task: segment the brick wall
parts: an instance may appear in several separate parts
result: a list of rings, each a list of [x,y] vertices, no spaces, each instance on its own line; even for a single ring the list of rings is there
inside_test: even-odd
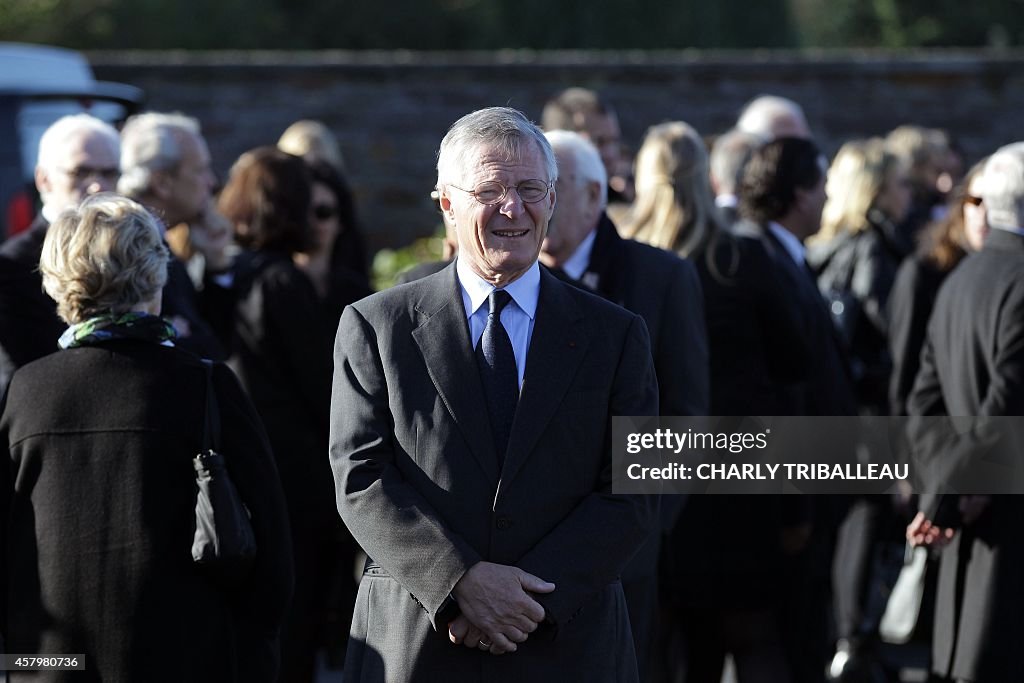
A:
[[[587,53],[583,52],[407,53],[251,53],[122,52],[89,54],[98,78],[129,83],[145,89],[151,110],[180,110],[201,119],[218,171],[224,173],[238,154],[256,145],[271,144],[292,121],[303,117],[323,120],[339,137],[372,247],[397,246],[431,232],[438,223],[428,196],[434,182],[434,154],[447,127],[458,117],[479,107],[508,104],[537,119],[547,97],[570,84],[599,88],[618,109],[625,142],[638,146],[648,125],[671,119],[684,119],[705,135],[729,129],[744,102],[761,93],[781,94],[802,103],[821,145],[831,153],[848,138],[879,134],[907,122],[945,128],[954,134],[972,161],[1006,142],[1024,139],[1024,52],[997,53],[929,52],[899,54],[863,53]]]

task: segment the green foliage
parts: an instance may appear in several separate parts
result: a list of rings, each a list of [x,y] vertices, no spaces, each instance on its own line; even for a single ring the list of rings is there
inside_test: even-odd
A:
[[[42,42],[83,49],[162,48],[211,49],[341,49],[488,50],[500,48],[560,49],[619,49],[877,47],[1024,45],[1024,7],[1021,0],[987,0],[982,4],[953,0],[738,0],[664,2],[660,0],[634,0],[617,3],[594,3],[589,0],[394,0],[384,3],[347,0],[93,0],[0,0],[0,40]]]
[[[383,249],[377,252],[372,262],[372,278],[374,287],[378,292],[394,285],[398,275],[418,264],[443,260],[444,229],[442,225],[434,236],[419,239],[400,249]]]

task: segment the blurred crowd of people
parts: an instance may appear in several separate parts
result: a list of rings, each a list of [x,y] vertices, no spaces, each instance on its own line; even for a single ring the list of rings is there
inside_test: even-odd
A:
[[[0,440],[10,455],[0,474],[0,631],[7,652],[87,652],[93,680],[314,680],[318,655],[341,668],[364,557],[340,518],[328,452],[335,334],[344,309],[372,293],[363,229],[339,145],[323,123],[299,120],[274,144],[246,151],[219,183],[198,121],[182,114],[149,112],[131,117],[120,131],[84,113],[59,119],[41,138],[35,179],[42,206],[32,227],[0,245]],[[797,102],[761,96],[744,108],[733,129],[710,136],[679,120],[651,126],[633,159],[626,156],[614,107],[594,91],[572,87],[548,101],[539,120],[558,163],[555,209],[539,255],[541,264],[560,279],[642,316],[648,329],[662,415],[1016,415],[1024,405],[1024,310],[1014,307],[1024,288],[1024,153],[1011,145],[984,159],[967,159],[947,132],[906,124],[881,137],[846,141],[829,162]],[[1024,560],[1015,525],[1020,503],[996,498],[922,499],[907,492],[890,496],[664,496],[658,523],[621,573],[641,681],[718,682],[730,655],[740,682],[899,681],[899,667],[911,659],[941,681],[1024,681],[1024,665],[1012,646],[1024,631]],[[174,462],[200,450],[205,372],[199,358],[213,359],[225,455],[256,532],[260,558],[249,579],[227,588],[213,585],[185,555],[195,497],[192,471]],[[910,634],[893,646],[880,633],[880,623],[909,544],[931,554],[923,608]],[[445,263],[422,264],[399,279],[407,283],[444,270],[460,251],[449,213],[441,212],[447,228]]]

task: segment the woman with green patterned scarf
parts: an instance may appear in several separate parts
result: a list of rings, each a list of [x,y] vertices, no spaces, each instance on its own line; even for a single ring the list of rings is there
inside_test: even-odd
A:
[[[292,586],[290,538],[280,482],[262,424],[234,375],[225,365],[214,365],[211,377],[220,429],[213,442],[251,515],[258,555],[250,574],[227,589],[191,558],[197,488],[192,459],[202,448],[209,371],[201,359],[174,345],[175,328],[159,316],[162,289],[167,279],[168,251],[155,219],[141,205],[118,195],[98,194],[62,214],[47,230],[40,263],[44,287],[69,326],[58,342],[62,349],[17,370],[0,405],[0,464],[0,639],[7,651],[32,656],[69,655],[96,680],[276,681],[279,629]]]

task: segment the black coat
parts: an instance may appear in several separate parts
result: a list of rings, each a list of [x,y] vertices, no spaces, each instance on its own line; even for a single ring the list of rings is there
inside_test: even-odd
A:
[[[44,292],[38,267],[43,242],[49,224],[40,215],[29,229],[0,245],[0,391],[5,386],[16,369],[36,359],[59,350],[57,340],[67,327],[56,314],[56,303]]]
[[[872,414],[888,414],[888,386],[892,365],[888,347],[888,298],[900,266],[906,253],[889,223],[870,223],[866,229],[856,233],[842,233],[825,244],[817,245],[808,251],[808,261],[818,274],[817,282],[822,294],[827,297],[845,296],[844,303],[855,310],[845,314],[848,318],[839,327],[846,327],[841,336],[852,370],[858,404],[864,410]]]
[[[709,401],[708,345],[700,281],[693,263],[669,252],[632,240],[623,239],[607,215],[602,213],[588,264],[581,281],[605,298],[642,317],[648,328],[659,387],[659,403],[661,414],[671,416],[708,415]]]
[[[123,340],[61,351],[27,365],[14,374],[0,419],[0,441],[7,459],[0,471],[0,627],[9,653],[85,653],[87,670],[75,681],[273,681],[277,670],[277,632],[292,588],[290,542],[281,487],[261,423],[233,375],[221,364],[213,372],[222,428],[219,446],[240,494],[251,513],[259,554],[253,575],[229,591],[219,587],[193,563],[190,551],[195,521],[196,484],[191,458],[200,451],[206,374],[198,358],[182,350],[136,340]],[[67,681],[67,674],[47,673],[39,676],[13,675],[12,680]]]
[[[238,261],[235,283],[238,294],[232,357],[229,363],[235,371],[264,421],[296,524],[330,524],[335,514],[330,469],[326,459],[331,389],[331,349],[332,331],[311,280],[283,252],[244,253]]]
[[[992,229],[981,252],[966,258],[946,280],[937,297],[921,359],[921,368],[908,404],[911,416],[1024,416],[1024,237],[1004,230]],[[932,669],[945,676],[979,682],[1024,680],[1024,662],[1018,648],[1024,633],[1024,550],[1019,529],[1024,515],[1024,501],[1020,495],[995,496],[976,522],[959,530],[951,544],[943,550],[937,595]],[[936,454],[941,459],[971,458],[970,449],[957,448]],[[939,489],[943,481],[928,481],[930,489]]]
[[[925,341],[928,323],[940,288],[949,272],[941,270],[929,261],[917,256],[905,260],[898,272],[889,297],[889,345],[892,368],[889,386],[890,415],[906,415],[908,399],[920,366],[920,354]]]

